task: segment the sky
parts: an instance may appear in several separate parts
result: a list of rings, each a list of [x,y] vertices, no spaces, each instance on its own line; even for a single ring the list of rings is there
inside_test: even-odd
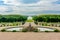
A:
[[[0,0],[0,14],[20,14],[27,15],[31,15],[44,14],[60,14],[60,0]]]

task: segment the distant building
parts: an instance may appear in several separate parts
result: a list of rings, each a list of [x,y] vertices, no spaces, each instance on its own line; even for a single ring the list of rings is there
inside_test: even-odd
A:
[[[28,20],[32,20],[32,17],[30,16],[26,19]]]

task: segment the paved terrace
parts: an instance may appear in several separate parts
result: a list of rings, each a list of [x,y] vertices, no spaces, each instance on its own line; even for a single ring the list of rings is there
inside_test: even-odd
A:
[[[25,32],[0,32],[0,40],[60,40],[60,33],[46,33],[42,32],[44,33],[39,33],[29,32],[23,33]]]
[[[30,23],[31,25],[32,26],[39,26],[37,25],[33,22],[27,22],[22,26],[29,26]]]

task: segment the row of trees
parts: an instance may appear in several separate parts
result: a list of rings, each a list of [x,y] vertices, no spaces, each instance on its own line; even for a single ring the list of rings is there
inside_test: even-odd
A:
[[[43,22],[60,22],[60,15],[40,15],[38,16],[34,16],[33,19],[34,21]]]
[[[27,20],[27,16],[17,15],[0,15],[0,22],[17,22],[26,21]]]

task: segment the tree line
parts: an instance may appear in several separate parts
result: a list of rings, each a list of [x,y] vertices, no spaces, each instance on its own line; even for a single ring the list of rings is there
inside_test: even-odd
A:
[[[0,22],[23,22],[27,20],[27,16],[17,15],[0,15]]]
[[[35,21],[42,22],[60,22],[60,15],[39,15],[37,16],[33,16],[33,20]]]

